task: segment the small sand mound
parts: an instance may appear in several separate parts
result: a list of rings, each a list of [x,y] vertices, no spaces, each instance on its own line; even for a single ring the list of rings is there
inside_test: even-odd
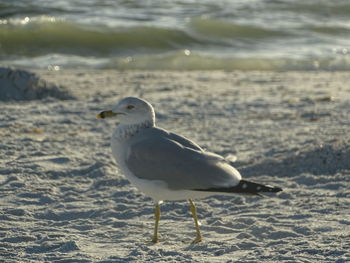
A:
[[[74,96],[70,94],[68,90],[61,86],[59,86],[47,82],[34,73],[24,70],[2,67],[0,67],[0,101],[28,100],[39,100],[45,98],[50,97],[63,100],[70,99],[74,99]]]

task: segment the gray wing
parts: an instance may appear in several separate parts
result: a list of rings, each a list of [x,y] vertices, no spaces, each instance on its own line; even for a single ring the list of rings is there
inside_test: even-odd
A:
[[[169,132],[166,130],[161,128],[155,127],[154,127],[144,131],[143,136],[153,137],[152,136],[164,137],[177,142],[183,146],[186,147],[196,150],[200,151],[204,151],[203,150],[199,145],[187,138],[183,136],[178,135],[174,133]]]
[[[166,183],[171,190],[185,190],[206,189],[214,187],[231,186],[237,185],[241,177],[237,170],[225,162],[223,158],[215,154],[203,152],[200,147],[196,149],[195,144],[191,144],[194,148],[187,147],[189,140],[177,135],[177,140],[175,140],[174,135],[162,130],[155,130],[147,129],[147,131],[140,133],[134,140],[130,142],[129,154],[126,163],[130,171],[138,178],[152,180],[160,180]],[[184,144],[179,143],[183,140]]]
[[[192,141],[182,136],[180,136],[174,133],[169,133],[169,139],[173,140],[179,143],[184,146],[195,150],[202,151],[204,150],[199,146],[199,145]]]

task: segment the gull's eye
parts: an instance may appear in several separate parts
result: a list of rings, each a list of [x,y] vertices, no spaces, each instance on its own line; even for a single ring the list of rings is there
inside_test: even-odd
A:
[[[132,105],[128,105],[126,108],[129,110],[133,109],[135,107]]]

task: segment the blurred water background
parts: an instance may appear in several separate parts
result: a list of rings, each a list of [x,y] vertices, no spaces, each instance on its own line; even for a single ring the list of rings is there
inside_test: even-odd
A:
[[[26,68],[47,68],[57,70],[63,68],[144,69],[163,69],[194,70],[198,69],[251,70],[350,70],[350,0],[344,0],[216,0],[179,0],[175,1],[165,0],[34,0],[0,0],[0,64],[6,66],[18,66]]]

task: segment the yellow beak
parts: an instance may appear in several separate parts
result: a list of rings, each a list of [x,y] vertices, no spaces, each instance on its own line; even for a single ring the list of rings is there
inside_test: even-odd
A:
[[[96,116],[97,119],[101,119],[109,117],[113,117],[117,115],[117,113],[115,113],[110,110],[106,111],[103,111]]]

